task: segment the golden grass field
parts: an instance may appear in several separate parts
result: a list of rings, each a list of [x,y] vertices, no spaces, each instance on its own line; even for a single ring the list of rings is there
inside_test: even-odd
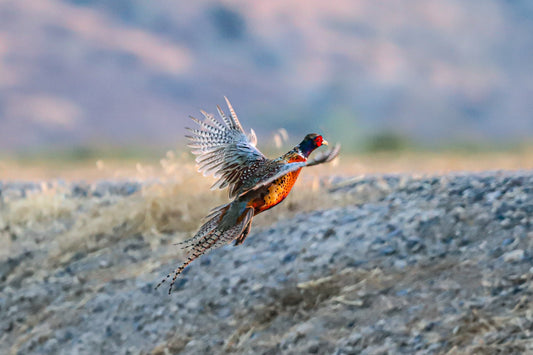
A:
[[[533,146],[518,150],[503,152],[419,152],[407,151],[380,153],[354,154],[344,155],[341,150],[341,156],[333,168],[329,166],[318,167],[306,171],[306,175],[334,175],[351,176],[363,174],[395,173],[438,174],[461,171],[514,170],[526,170],[533,169]],[[142,179],[163,177],[167,178],[178,177],[180,169],[185,166],[188,170],[190,165],[194,165],[192,155],[187,152],[179,152],[169,151],[161,160],[109,159],[73,161],[49,160],[15,160],[7,158],[0,158],[0,181],[37,181],[59,179],[70,181],[85,181],[89,182],[106,179]]]
[[[19,230],[48,228],[54,221],[67,219],[74,220],[75,224],[52,242],[56,245],[54,256],[82,249],[92,249],[96,247],[95,236],[105,234],[114,227],[125,223],[133,228],[128,234],[143,233],[152,236],[151,241],[156,248],[162,233],[173,233],[184,239],[194,232],[210,209],[227,202],[226,191],[210,191],[213,178],[206,178],[197,172],[194,162],[189,154],[169,151],[160,161],[137,162],[133,160],[113,161],[102,160],[64,163],[60,162],[21,162],[0,160],[0,181],[31,181],[44,184],[42,191],[31,193],[26,198],[11,200],[5,197],[4,211],[0,217],[0,229],[4,224]],[[479,153],[473,154],[443,153],[439,154],[410,152],[373,154],[354,156],[342,156],[330,164],[305,169],[294,189],[285,202],[268,213],[262,214],[255,219],[254,226],[268,226],[278,220],[292,217],[295,213],[344,205],[355,201],[342,201],[320,192],[320,185],[328,184],[332,176],[358,177],[368,174],[384,174],[405,173],[417,175],[427,175],[466,171],[505,170],[533,169],[533,153],[529,150],[512,153]],[[83,181],[90,183],[101,180],[127,180],[153,183],[144,185],[141,192],[125,198],[121,197],[107,206],[101,206],[99,199],[67,198],[71,188],[58,181]],[[9,253],[9,248],[2,248],[1,254]]]

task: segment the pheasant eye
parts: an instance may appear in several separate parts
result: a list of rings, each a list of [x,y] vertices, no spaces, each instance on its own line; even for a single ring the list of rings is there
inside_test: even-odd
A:
[[[322,140],[323,140],[321,136],[317,136],[315,139],[315,143],[317,146],[321,146],[322,144]]]

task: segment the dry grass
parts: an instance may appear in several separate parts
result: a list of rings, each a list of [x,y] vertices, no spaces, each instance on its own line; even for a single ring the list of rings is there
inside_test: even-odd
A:
[[[77,252],[95,252],[122,238],[142,233],[154,249],[163,243],[176,242],[190,236],[201,223],[201,219],[211,208],[227,202],[226,191],[210,191],[213,178],[203,178],[197,171],[189,154],[169,152],[156,164],[146,164],[130,162],[97,162],[91,166],[86,164],[70,165],[50,165],[38,164],[27,166],[4,161],[0,170],[0,180],[33,180],[41,181],[59,175],[65,180],[77,180],[84,176],[86,181],[102,180],[131,180],[145,183],[141,191],[127,197],[115,196],[80,198],[72,198],[69,186],[60,183],[43,184],[40,191],[29,193],[26,198],[20,199],[4,196],[4,204],[0,218],[0,238],[8,248],[3,248],[2,254],[10,253],[12,235],[39,235],[40,240],[29,240],[24,243],[17,242],[17,247],[32,248],[49,237],[51,260],[65,262]],[[341,206],[347,203],[341,195],[324,195],[322,187],[328,184],[330,175],[349,176],[379,173],[415,172],[420,174],[466,170],[533,169],[533,155],[525,151],[517,154],[484,154],[468,155],[407,153],[397,154],[378,154],[355,157],[343,157],[332,164],[306,169],[291,194],[284,203],[272,210],[253,219],[255,228],[270,225],[277,220],[291,217],[298,212]],[[10,233],[1,233],[8,227]]]
[[[329,167],[317,167],[307,171],[306,175],[319,173],[349,175],[381,173],[445,173],[455,171],[514,170],[525,169],[533,169],[533,146],[512,152],[444,152],[440,153],[420,152],[399,152],[350,155],[345,154],[341,156],[341,164],[333,169]],[[178,160],[192,165],[192,158],[188,152],[182,153],[169,152],[166,157],[159,162],[150,161],[122,160],[114,160],[82,161],[78,162],[44,161],[23,162],[9,159],[0,159],[0,181],[36,181],[60,179],[67,181],[84,181],[134,179],[165,176],[170,178],[173,173],[181,172],[181,166],[172,172],[172,163],[168,163],[169,157],[171,161]]]
[[[209,210],[228,201],[226,191],[211,191],[210,186],[214,180],[202,177],[196,170],[195,165],[188,159],[170,152],[156,165],[135,164],[134,171],[128,173],[129,180],[144,182],[140,191],[129,196],[113,196],[78,198],[72,196],[70,187],[65,184],[52,183],[48,184],[43,183],[40,191],[32,191],[24,198],[5,196],[0,221],[0,230],[9,226],[10,233],[0,233],[0,237],[8,247],[12,245],[10,235],[39,235],[40,240],[29,240],[25,243],[16,242],[17,247],[36,248],[43,238],[48,238],[50,258],[54,263],[65,263],[76,253],[81,252],[88,253],[97,251],[116,242],[120,239],[142,234],[154,249],[165,243],[180,241],[190,236],[198,227]],[[323,168],[308,171],[285,203],[253,221],[255,226],[268,225],[281,218],[286,218],[300,211],[331,207],[340,201],[326,200],[320,192],[319,178],[329,170]],[[107,174],[114,168],[107,168],[105,163],[99,162],[97,170],[104,176],[115,177]],[[3,251],[4,256],[13,251],[6,247]]]
[[[269,341],[262,344],[266,348],[274,348],[289,333],[312,317],[327,318],[332,322],[337,319],[341,325],[346,310],[357,310],[357,326],[359,330],[377,323],[386,314],[391,315],[398,314],[412,305],[414,300],[421,306],[415,315],[405,316],[410,319],[396,329],[396,333],[390,336],[410,337],[422,333],[433,342],[447,342],[446,354],[486,354],[523,353],[526,349],[530,350],[531,330],[527,328],[533,313],[533,305],[526,296],[518,297],[515,305],[510,313],[504,308],[500,307],[501,299],[487,294],[487,306],[485,310],[465,309],[458,313],[443,315],[442,308],[445,303],[453,304],[453,300],[448,299],[440,303],[433,299],[436,295],[447,290],[450,286],[472,295],[479,294],[479,281],[488,271],[479,268],[470,262],[456,263],[447,261],[429,266],[418,266],[410,267],[403,271],[394,270],[346,268],[329,276],[292,285],[276,291],[275,303],[256,306],[252,315],[244,312],[237,316],[239,326],[228,340],[225,351],[236,352],[245,349],[251,333],[272,327],[276,319],[285,317],[292,320],[293,328],[278,329]],[[321,335],[329,339],[337,339],[349,335],[352,330],[334,326],[330,322],[331,333]],[[396,293],[407,288],[419,299],[409,299]],[[532,279],[530,274],[518,275],[522,283],[529,283]],[[431,319],[438,320],[438,326],[428,328]],[[510,343],[505,342],[506,338],[512,336],[516,338]],[[428,288],[428,283],[437,279],[437,282]],[[377,345],[367,339],[369,347]],[[458,273],[467,277],[457,278]],[[533,287],[530,283],[528,289]]]

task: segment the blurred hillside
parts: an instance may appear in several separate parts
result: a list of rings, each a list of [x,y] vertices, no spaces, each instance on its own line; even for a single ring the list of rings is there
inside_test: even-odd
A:
[[[122,0],[26,0],[5,0],[0,2],[0,149],[6,151],[79,146],[119,146],[174,147],[181,138],[190,113],[196,115],[201,107],[213,113],[216,104],[223,104],[223,95],[229,96],[246,128],[254,127],[263,143],[276,128],[285,127],[296,141],[300,135],[313,131],[323,132],[331,141],[341,140],[346,148],[359,148],[375,135],[400,137],[427,147],[464,142],[488,144],[526,141],[533,133],[533,3],[526,1],[483,0],[442,2],[437,0],[389,1],[386,6],[371,0],[295,1],[197,1],[193,2]]]

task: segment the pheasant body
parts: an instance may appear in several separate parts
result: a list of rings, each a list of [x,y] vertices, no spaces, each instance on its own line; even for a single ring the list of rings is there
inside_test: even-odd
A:
[[[224,125],[203,110],[204,121],[191,117],[199,125],[201,129],[189,129],[193,135],[187,136],[191,141],[190,147],[197,156],[198,170],[206,175],[212,175],[219,178],[211,188],[228,188],[230,197],[234,201],[213,209],[195,236],[182,243],[188,251],[185,261],[174,272],[169,289],[169,295],[176,279],[193,260],[212,249],[235,241],[236,246],[242,244],[250,231],[252,220],[254,216],[277,205],[287,197],[295,183],[303,167],[329,162],[338,155],[340,147],[337,146],[308,162],[309,155],[317,148],[328,143],[318,134],[308,134],[301,143],[284,155],[274,160],[266,158],[255,146],[257,140],[253,129],[247,137],[230,103],[226,97],[226,101],[231,117],[227,117],[218,105],[217,108]],[[156,287],[156,289],[172,275],[168,274]]]
[[[249,205],[254,208],[255,214],[258,214],[271,208],[282,202],[288,195],[292,189],[300,173],[302,168],[288,173],[273,181],[270,185],[261,187],[260,189],[253,191],[255,193],[250,193],[250,196],[242,196],[249,200]],[[287,163],[306,162],[307,159],[291,151],[286,155],[278,159]]]

